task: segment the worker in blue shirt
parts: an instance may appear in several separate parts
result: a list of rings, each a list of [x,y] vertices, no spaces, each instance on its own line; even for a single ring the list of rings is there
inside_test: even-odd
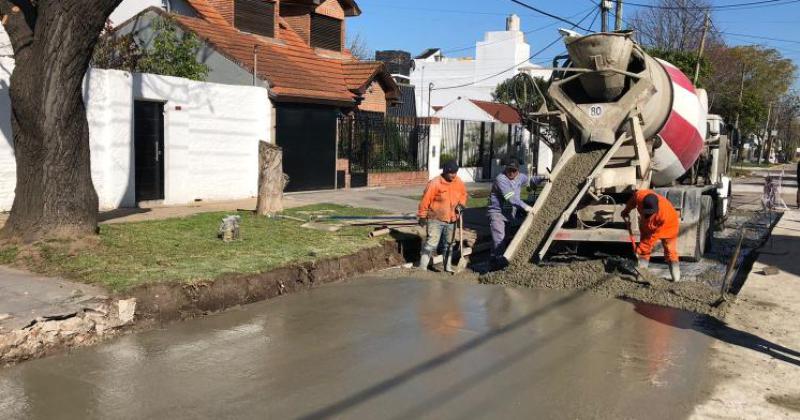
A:
[[[522,200],[521,195],[522,186],[527,187],[549,181],[549,176],[537,176],[529,177],[519,172],[519,165],[516,160],[511,160],[506,166],[503,172],[497,176],[492,186],[487,210],[492,238],[492,242],[490,266],[491,270],[502,269],[507,263],[503,257],[507,243],[506,239],[512,237],[513,233],[521,224],[527,214],[532,210],[531,206]]]

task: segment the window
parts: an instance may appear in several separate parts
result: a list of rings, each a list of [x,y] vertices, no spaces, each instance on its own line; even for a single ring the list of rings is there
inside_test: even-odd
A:
[[[342,49],[342,21],[326,16],[316,14],[312,14],[311,19],[311,46],[317,48],[339,51]]]
[[[235,0],[234,5],[234,26],[241,31],[263,36],[274,37],[274,20],[275,8],[274,3],[261,0]]]

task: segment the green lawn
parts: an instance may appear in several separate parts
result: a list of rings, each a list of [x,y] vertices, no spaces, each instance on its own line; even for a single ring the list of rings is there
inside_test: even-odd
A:
[[[152,282],[188,282],[213,279],[227,273],[256,273],[292,263],[327,257],[342,256],[378,244],[378,240],[368,238],[369,227],[348,227],[333,233],[301,228],[301,222],[287,219],[258,217],[248,212],[241,212],[241,240],[225,244],[216,237],[221,218],[234,212],[199,214],[191,217],[133,223],[101,225],[98,243],[71,251],[74,244],[66,242],[50,242],[37,244],[34,253],[19,253],[16,248],[0,248],[0,263],[12,263],[40,273],[63,276],[84,282],[100,284],[116,291],[121,291],[136,285]],[[331,205],[316,205],[287,210],[284,214],[307,219],[314,214],[345,216],[361,215],[366,216],[382,214],[377,210]]]

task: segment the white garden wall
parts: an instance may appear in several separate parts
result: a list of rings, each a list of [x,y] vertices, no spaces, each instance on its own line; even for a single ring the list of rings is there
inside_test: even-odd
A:
[[[86,74],[84,93],[90,130],[93,181],[99,196],[101,209],[135,206],[133,131],[133,100],[148,100],[164,102],[164,183],[165,191],[163,204],[183,204],[198,200],[224,200],[254,197],[257,193],[258,140],[271,141],[271,105],[266,88],[235,86],[197,82],[179,78],[105,70],[92,70]],[[10,107],[8,95],[8,82],[14,61],[0,61],[0,179],[0,210],[10,210],[15,183],[15,171],[10,124]]]

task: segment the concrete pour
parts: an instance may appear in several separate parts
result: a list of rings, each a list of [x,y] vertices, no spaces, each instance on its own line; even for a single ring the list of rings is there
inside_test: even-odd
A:
[[[625,298],[722,317],[727,305],[720,302],[720,292],[705,285],[694,282],[683,282],[676,284],[647,272],[638,278],[614,260],[571,260],[566,263],[537,265],[532,262],[535,254],[541,247],[547,234],[578,193],[582,185],[603,156],[605,150],[594,150],[576,154],[554,180],[551,192],[535,219],[515,258],[506,270],[489,274],[481,278],[482,283],[499,284],[548,289],[586,290],[606,297]]]
[[[395,270],[329,285],[199,319],[172,324],[166,328],[127,335],[120,340],[0,370],[0,417],[35,419],[153,418],[328,419],[601,418],[683,419],[704,398],[714,380],[706,366],[711,339],[693,327],[702,317],[673,309],[601,299],[585,294],[487,286],[455,281],[416,278]]]

